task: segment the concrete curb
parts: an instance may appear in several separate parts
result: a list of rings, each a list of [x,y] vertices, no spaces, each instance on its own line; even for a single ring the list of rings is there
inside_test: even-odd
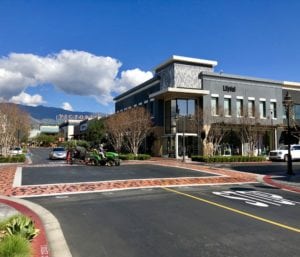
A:
[[[300,193],[300,188],[295,187],[280,183],[281,182],[276,182],[273,180],[271,175],[267,175],[263,177],[263,182],[274,187],[275,187],[285,190],[297,193]]]
[[[55,216],[43,207],[39,205],[23,199],[8,197],[0,195],[0,201],[15,208],[20,212],[28,216],[32,217],[40,230],[40,234],[37,238],[39,237],[37,244],[34,247],[37,252],[35,256],[48,257],[72,257],[59,223]]]

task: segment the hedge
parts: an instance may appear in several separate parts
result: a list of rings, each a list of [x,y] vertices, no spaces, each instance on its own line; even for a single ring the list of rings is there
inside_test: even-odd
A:
[[[6,157],[0,156],[0,163],[12,163],[25,162],[26,159],[25,154],[20,154],[18,155],[8,156]]]
[[[192,156],[192,161],[205,162],[211,163],[220,162],[261,162],[266,160],[266,157],[262,156],[247,156],[235,155],[233,156]]]
[[[151,158],[151,156],[147,154],[140,154],[136,155],[132,154],[119,154],[119,158],[122,160],[147,160]]]

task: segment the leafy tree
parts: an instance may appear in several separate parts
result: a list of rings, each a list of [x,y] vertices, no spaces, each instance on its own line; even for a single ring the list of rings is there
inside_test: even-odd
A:
[[[94,119],[90,121],[89,120],[88,127],[86,133],[86,137],[87,141],[95,143],[99,143],[105,136],[105,128],[104,123],[102,119]]]
[[[42,146],[52,146],[50,145],[56,143],[58,139],[57,136],[49,135],[42,133],[37,136],[36,137],[35,139],[38,144]]]

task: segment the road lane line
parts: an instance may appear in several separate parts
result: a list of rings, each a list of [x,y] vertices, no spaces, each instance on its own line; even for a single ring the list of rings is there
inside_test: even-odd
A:
[[[288,226],[274,221],[257,216],[250,213],[249,213],[233,208],[227,206],[211,201],[198,197],[185,193],[169,188],[165,187],[162,187],[164,190],[187,197],[212,205],[231,211],[245,216],[250,217],[257,220],[274,225],[294,232],[300,233],[300,229],[295,227]]]
[[[16,187],[20,187],[22,184],[22,167],[17,167],[14,178],[13,183],[13,185],[11,186]]]

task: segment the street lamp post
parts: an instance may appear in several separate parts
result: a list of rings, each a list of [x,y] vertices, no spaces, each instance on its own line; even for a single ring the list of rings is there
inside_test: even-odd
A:
[[[185,138],[186,123],[185,118],[186,118],[184,115],[183,120],[183,158],[182,162],[185,162],[186,161],[185,157],[186,153]]]
[[[290,117],[290,112],[293,105],[293,101],[291,96],[288,91],[284,97],[283,104],[286,110],[287,129],[287,135],[288,153],[287,170],[287,174],[290,175],[294,175],[292,167],[291,148],[291,136]]]

